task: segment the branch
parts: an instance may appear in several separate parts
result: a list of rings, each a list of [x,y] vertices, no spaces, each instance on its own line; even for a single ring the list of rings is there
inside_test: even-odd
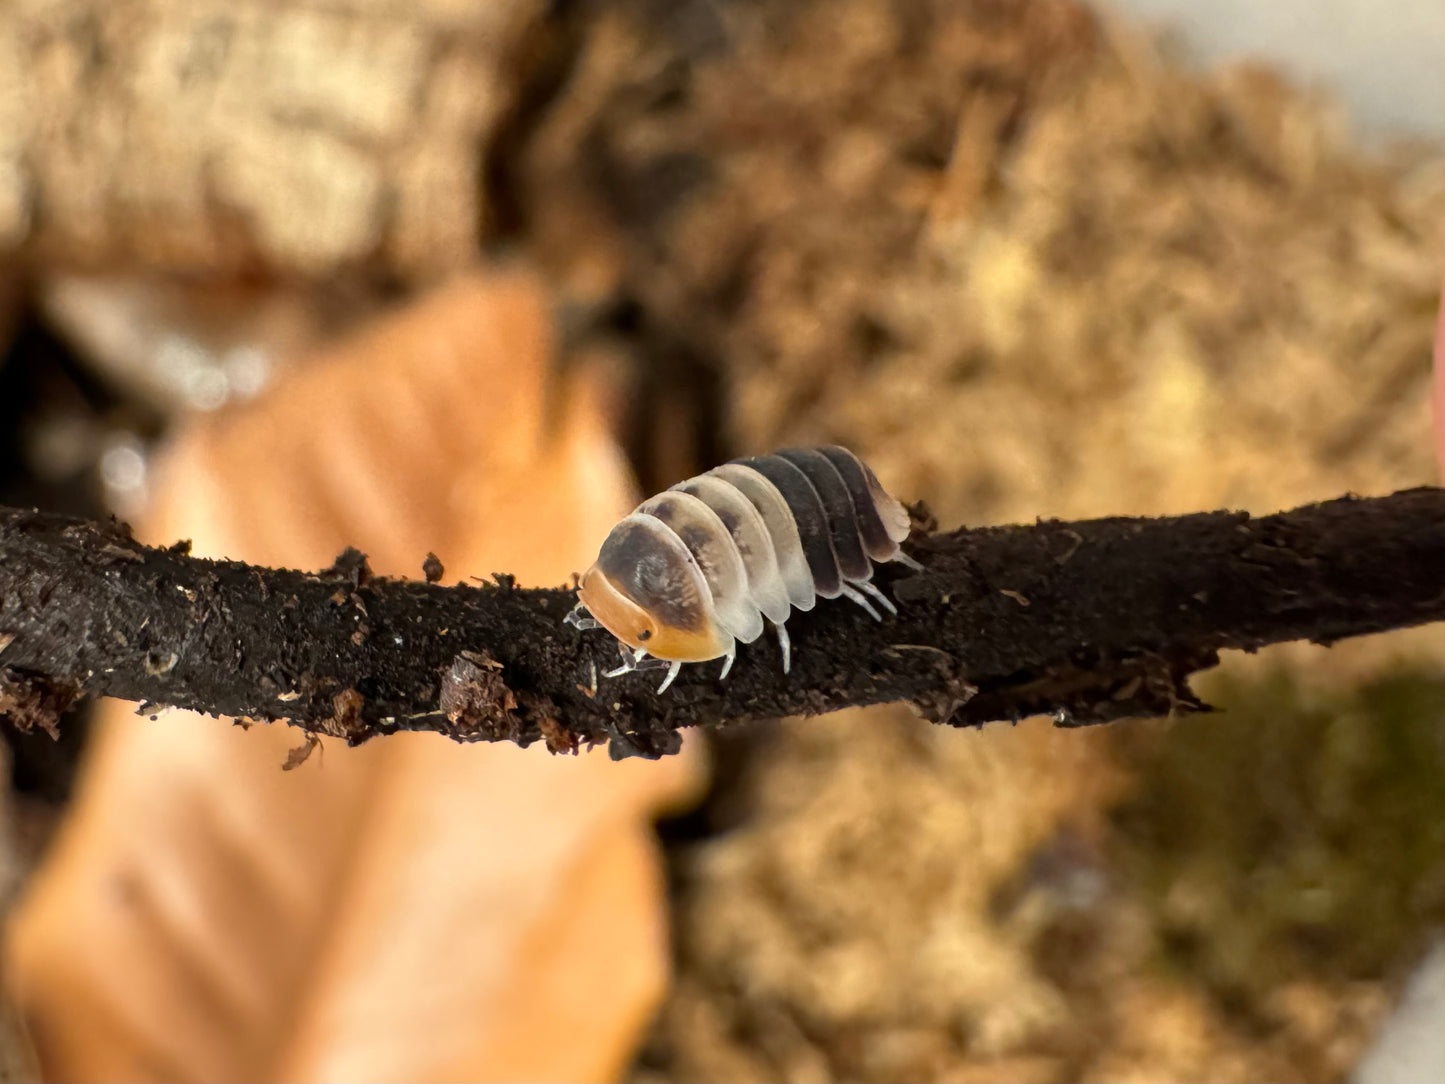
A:
[[[581,633],[562,623],[575,598],[568,589],[518,589],[505,574],[480,587],[375,578],[355,550],[318,574],[189,557],[187,544],[165,549],[140,546],[124,527],[0,507],[0,708],[21,725],[53,726],[59,713],[80,697],[103,695],[235,717],[243,722],[275,719],[355,744],[397,730],[434,730],[460,741],[543,741],[555,752],[609,740],[614,755],[658,756],[678,748],[676,729],[906,700],[932,720],[962,727],[1050,712],[1065,727],[1207,708],[1189,691],[1189,675],[1217,664],[1219,651],[1301,639],[1323,642],[1445,619],[1445,490],[1421,488],[1372,499],[1345,498],[1261,518],[1228,511],[1158,519],[1114,519],[916,533],[909,547],[926,571],[881,568],[878,582],[899,602],[900,616],[877,624],[844,600],[793,615],[793,672],[784,676],[771,641],[745,647],[728,681],[718,681],[718,664],[688,666],[668,694],[657,696],[658,673],[601,678],[619,659],[613,638],[601,631]]]

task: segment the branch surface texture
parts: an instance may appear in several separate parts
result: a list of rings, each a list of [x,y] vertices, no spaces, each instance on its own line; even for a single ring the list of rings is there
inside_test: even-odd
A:
[[[348,550],[326,571],[311,573],[192,558],[185,543],[166,549],[140,545],[123,526],[0,507],[0,711],[22,726],[54,726],[59,714],[82,696],[112,696],[141,702],[143,711],[169,705],[251,721],[280,720],[354,744],[397,730],[434,730],[460,741],[543,741],[555,752],[607,740],[614,756],[659,756],[679,748],[678,728],[823,712],[886,702],[908,701],[930,720],[960,727],[1050,713],[1059,725],[1080,726],[1129,717],[1207,710],[1189,689],[1189,675],[1217,664],[1219,651],[1301,639],[1322,642],[1445,619],[1445,490],[1424,487],[1373,499],[1344,498],[1264,517],[1226,511],[1156,519],[1125,518],[916,533],[906,547],[926,568],[921,574],[886,565],[877,581],[899,604],[899,616],[877,623],[843,600],[791,618],[793,671],[785,676],[771,638],[744,647],[729,679],[718,681],[719,664],[689,665],[666,695],[656,695],[660,672],[602,677],[620,661],[612,636],[562,624],[575,599],[571,589],[519,589],[503,574],[493,584],[452,586],[372,576],[361,554]]]

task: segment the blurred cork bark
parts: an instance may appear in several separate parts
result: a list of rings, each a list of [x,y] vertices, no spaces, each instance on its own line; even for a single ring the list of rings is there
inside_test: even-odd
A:
[[[58,1],[0,6],[0,250],[52,267],[106,270],[117,266],[204,275],[270,274],[316,278],[355,269],[387,278],[428,279],[469,263],[476,253],[484,207],[483,148],[511,99],[507,71],[541,12],[541,0],[507,0],[479,5],[450,0],[405,4],[374,0],[293,3],[136,0],[118,4]]]

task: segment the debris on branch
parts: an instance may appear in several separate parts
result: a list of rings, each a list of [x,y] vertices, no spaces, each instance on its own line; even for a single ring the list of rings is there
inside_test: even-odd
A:
[[[1217,664],[1219,651],[1304,639],[1320,643],[1445,619],[1445,489],[1419,488],[1377,498],[1342,498],[1269,516],[1216,512],[1166,518],[1118,518],[915,533],[907,547],[926,570],[880,569],[879,583],[899,605],[899,616],[876,624],[855,606],[825,604],[792,618],[793,670],[784,676],[772,643],[746,645],[726,682],[713,664],[688,665],[670,691],[659,697],[654,672],[602,677],[619,660],[616,642],[603,631],[579,632],[562,622],[576,600],[570,589],[521,589],[504,573],[481,586],[376,578],[355,549],[319,573],[279,570],[189,556],[187,543],[159,549],[138,544],[125,527],[0,507],[0,711],[21,726],[54,727],[59,712],[83,696],[112,696],[141,702],[141,712],[172,706],[250,721],[279,720],[354,744],[398,730],[433,730],[459,741],[544,742],[555,753],[607,741],[614,756],[659,756],[679,748],[678,729],[906,701],[932,721],[963,727],[1048,713],[1063,727],[1207,709],[1189,689],[1189,675]]]

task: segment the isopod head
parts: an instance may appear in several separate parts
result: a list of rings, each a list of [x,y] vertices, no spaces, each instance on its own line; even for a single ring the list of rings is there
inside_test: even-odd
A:
[[[593,618],[622,643],[661,659],[680,662],[702,662],[732,653],[735,639],[717,621],[710,590],[694,559],[676,535],[652,515],[634,514],[620,521],[605,540],[595,564],[582,576],[578,598]]]

